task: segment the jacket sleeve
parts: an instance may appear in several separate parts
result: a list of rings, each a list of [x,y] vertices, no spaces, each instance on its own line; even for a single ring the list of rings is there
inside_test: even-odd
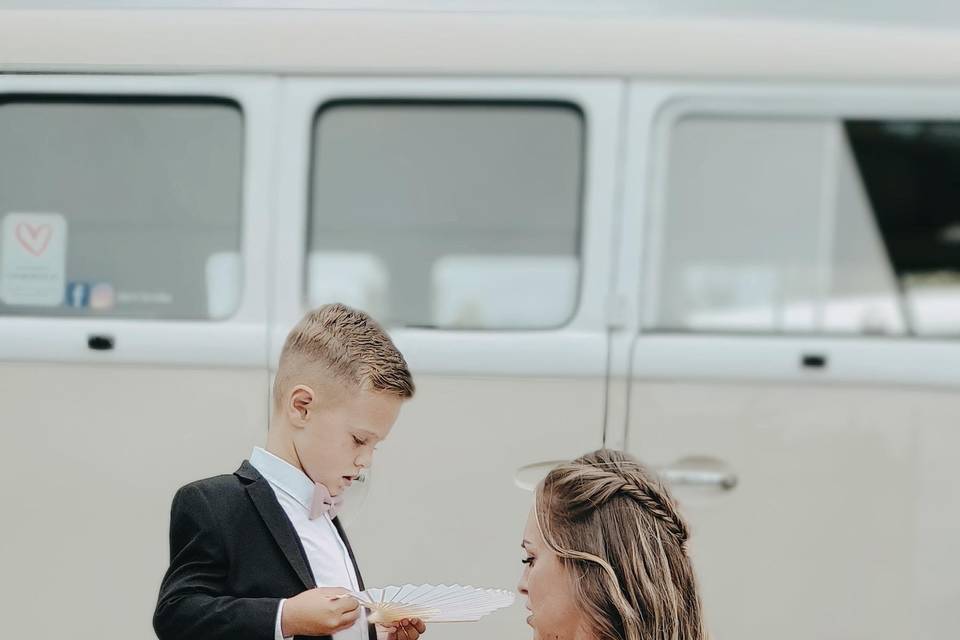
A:
[[[222,531],[208,499],[197,486],[189,485],[179,490],[174,498],[171,510],[170,539],[170,565],[163,579],[153,620],[154,630],[160,640],[273,640],[280,598],[245,598],[232,596],[227,589],[228,566]]]

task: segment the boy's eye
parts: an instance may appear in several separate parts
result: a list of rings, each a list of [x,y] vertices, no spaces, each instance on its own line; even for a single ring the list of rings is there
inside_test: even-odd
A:
[[[355,436],[353,436],[353,440],[358,446],[362,446],[367,443],[366,442]]]

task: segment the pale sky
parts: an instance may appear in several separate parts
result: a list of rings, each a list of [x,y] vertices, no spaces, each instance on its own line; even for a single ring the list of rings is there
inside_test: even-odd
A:
[[[688,16],[733,18],[750,17],[756,18],[903,25],[960,28],[960,0],[0,0],[0,8],[295,8],[418,11],[432,10],[482,12],[615,15],[678,17]]]

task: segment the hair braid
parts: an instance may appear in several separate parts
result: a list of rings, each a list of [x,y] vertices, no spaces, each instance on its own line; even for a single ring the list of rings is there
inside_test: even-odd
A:
[[[623,480],[619,490],[638,502],[647,512],[656,517],[661,524],[674,536],[680,545],[684,546],[689,538],[689,531],[686,523],[676,510],[676,506],[667,496],[663,490],[652,490],[651,485],[639,485],[627,480]]]
[[[677,510],[677,506],[660,480],[640,468],[626,475],[618,463],[596,463],[585,457],[563,465],[557,469],[567,472],[557,482],[557,488],[567,496],[568,502],[565,506],[572,517],[581,517],[619,495],[624,495],[634,500],[648,513],[655,518],[682,546],[689,540],[689,527]]]

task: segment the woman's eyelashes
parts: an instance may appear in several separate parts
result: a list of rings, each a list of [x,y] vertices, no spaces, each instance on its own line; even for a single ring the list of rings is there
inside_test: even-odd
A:
[[[522,559],[521,558],[521,563],[532,567],[534,563],[534,557],[531,555],[529,555]]]

